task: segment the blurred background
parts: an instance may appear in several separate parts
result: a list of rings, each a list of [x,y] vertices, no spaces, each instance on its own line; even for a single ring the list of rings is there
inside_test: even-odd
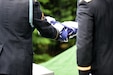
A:
[[[37,30],[34,30],[32,37],[33,35],[33,41],[32,39],[33,44],[34,56],[34,63],[38,64],[41,63],[45,62],[51,59],[61,53],[68,49],[74,45],[75,45],[76,39],[76,37],[73,37],[75,38],[69,40],[69,42],[65,43],[64,43],[54,40],[42,37],[37,33]],[[39,1],[41,6],[40,7],[45,16],[50,16],[54,18],[58,21],[60,22],[69,21],[75,21],[76,15],[77,1],[75,0],[37,0]]]

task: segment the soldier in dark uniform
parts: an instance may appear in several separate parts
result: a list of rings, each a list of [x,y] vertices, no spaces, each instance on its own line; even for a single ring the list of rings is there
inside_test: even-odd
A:
[[[78,67],[80,75],[89,75],[89,73],[92,73],[92,75],[113,75],[113,0],[79,0],[78,4],[77,17],[78,25],[77,42],[77,59]]]
[[[33,56],[32,43],[32,33],[35,28],[37,28],[42,36],[45,37],[53,39],[57,39],[59,38],[59,34],[60,32],[54,27],[51,24],[44,20],[41,20],[42,16],[42,11],[41,13],[40,7],[38,2],[33,2],[33,23],[34,27],[33,28],[30,26],[29,19],[29,0],[0,0],[0,75],[32,75],[32,63],[33,59],[32,54]]]

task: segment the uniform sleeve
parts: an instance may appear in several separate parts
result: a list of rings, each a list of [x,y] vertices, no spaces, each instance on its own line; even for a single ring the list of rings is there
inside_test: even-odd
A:
[[[92,52],[93,48],[92,50],[93,46],[93,23],[94,25],[93,20],[93,15],[91,11],[92,9],[91,10],[90,5],[87,4],[89,3],[83,2],[79,4],[78,3],[77,16],[78,27],[77,36],[77,43],[76,41],[77,49],[77,59],[78,69],[81,71],[89,71],[91,69],[92,57]],[[89,75],[87,74],[79,74],[82,75]]]
[[[50,24],[46,21],[44,20],[43,19],[44,16],[41,10],[40,9],[40,5],[38,1],[36,1],[35,3],[34,1],[33,7],[34,7],[33,11],[34,9],[33,14],[33,23],[35,27],[35,29],[36,27],[39,32],[40,32],[41,36],[48,38],[55,39],[57,39],[59,35],[59,33],[57,29],[56,29]]]

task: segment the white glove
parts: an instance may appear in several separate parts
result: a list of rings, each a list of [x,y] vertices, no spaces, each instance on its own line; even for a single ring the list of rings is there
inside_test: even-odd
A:
[[[55,20],[55,18],[49,16],[45,16],[45,18],[47,21],[48,22],[60,32],[61,32],[61,31],[64,27],[65,26],[61,25],[61,23]]]
[[[47,22],[51,23],[52,21],[56,21],[55,18],[49,16],[45,16],[45,18],[47,21]]]

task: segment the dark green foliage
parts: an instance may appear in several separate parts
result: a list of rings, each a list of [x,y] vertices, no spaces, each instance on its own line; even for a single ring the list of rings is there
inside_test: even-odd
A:
[[[43,53],[45,54],[34,54],[33,58],[34,56],[34,62],[38,64],[39,63],[41,63],[47,61],[52,58],[50,55]]]
[[[76,14],[76,9],[77,5],[76,0],[39,0],[39,1],[41,4],[41,8],[45,15],[48,15],[56,18],[57,20],[62,22],[63,21],[71,20],[75,20]]]

